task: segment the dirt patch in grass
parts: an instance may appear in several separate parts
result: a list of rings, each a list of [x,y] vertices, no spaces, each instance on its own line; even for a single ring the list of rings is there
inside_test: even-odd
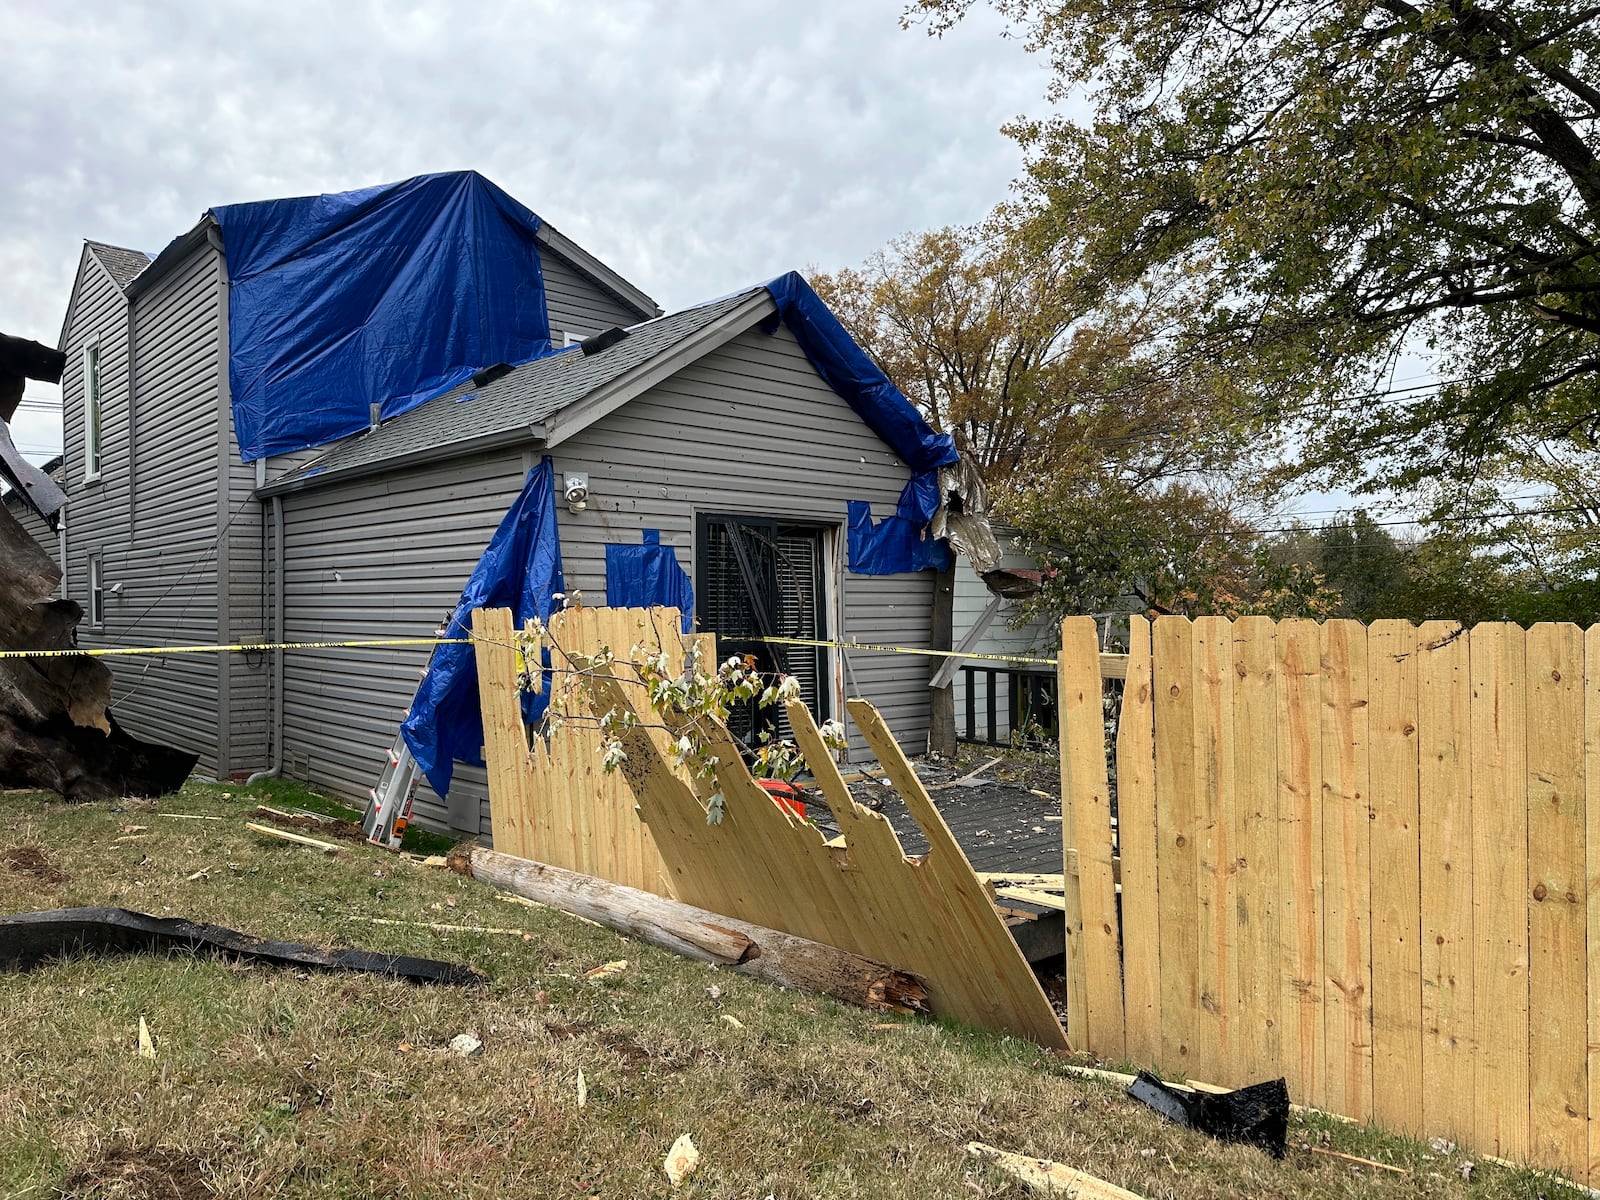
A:
[[[177,1151],[154,1147],[113,1146],[73,1168],[60,1185],[60,1194],[66,1197],[95,1197],[107,1200],[183,1200],[212,1194],[200,1165],[193,1159]]]
[[[30,875],[48,886],[55,887],[67,882],[68,876],[50,863],[43,851],[38,846],[22,846],[6,850],[2,857],[12,871]]]
[[[324,819],[301,814],[286,814],[265,808],[257,808],[250,815],[257,822],[312,835],[361,842],[366,839],[359,825],[336,818]]]

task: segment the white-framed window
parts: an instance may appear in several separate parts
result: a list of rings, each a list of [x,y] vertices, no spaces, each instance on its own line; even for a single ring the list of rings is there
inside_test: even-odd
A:
[[[88,558],[88,594],[87,617],[89,626],[98,628],[104,625],[104,584],[101,555],[93,552]]]
[[[592,331],[574,330],[564,330],[563,335],[563,348],[581,344],[584,340],[593,335]]]
[[[83,349],[84,445],[85,469],[84,482],[90,482],[99,478],[101,471],[101,401],[100,348],[97,340],[91,340]]]

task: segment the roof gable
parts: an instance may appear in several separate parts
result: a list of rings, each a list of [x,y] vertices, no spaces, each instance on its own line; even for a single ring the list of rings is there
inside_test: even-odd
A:
[[[264,494],[290,490],[327,479],[382,469],[422,457],[439,457],[483,446],[488,440],[521,437],[556,445],[682,367],[708,353],[771,314],[775,307],[765,288],[753,288],[710,303],[636,325],[625,339],[598,353],[585,356],[578,347],[532,360],[479,388],[469,381],[417,408],[335,445],[324,456],[263,489]]]

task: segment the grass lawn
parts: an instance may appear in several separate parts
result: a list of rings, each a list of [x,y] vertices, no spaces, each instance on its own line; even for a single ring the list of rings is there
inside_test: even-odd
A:
[[[1318,1118],[1295,1120],[1285,1163],[1170,1127],[1112,1086],[1068,1076],[1054,1056],[1020,1041],[924,1021],[889,1019],[691,963],[561,913],[504,902],[490,887],[359,845],[333,858],[244,829],[252,805],[304,806],[309,796],[292,784],[268,783],[249,790],[195,784],[157,804],[67,806],[46,795],[0,795],[0,913],[73,906],[117,906],[220,923],[263,936],[448,958],[485,969],[494,981],[481,989],[424,987],[370,977],[239,966],[186,956],[79,959],[0,976],[0,1198],[253,1196],[802,1197],[1023,1197],[1023,1187],[962,1153],[970,1139],[1065,1162],[1150,1197],[1579,1197],[1546,1177],[1479,1164],[1462,1176],[1466,1158]],[[669,1146],[688,1131],[703,1155],[699,1170],[674,1190],[660,1168]],[[1382,1160],[1410,1171],[1393,1176],[1310,1153],[1313,1144]],[[483,1040],[482,1054],[463,1060],[446,1048],[463,1031]],[[606,982],[585,980],[585,971],[618,959],[629,967]],[[141,1016],[155,1039],[153,1062],[135,1052]],[[435,932],[427,922],[491,927],[511,933]]]

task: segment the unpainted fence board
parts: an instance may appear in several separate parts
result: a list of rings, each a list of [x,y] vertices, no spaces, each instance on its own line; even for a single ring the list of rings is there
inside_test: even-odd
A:
[[[1207,616],[1194,620],[1192,666],[1195,791],[1198,1010],[1195,1049],[1191,1070],[1195,1077],[1227,1083],[1240,1068],[1234,1048],[1233,1014],[1238,1005],[1238,980],[1235,965],[1236,870],[1231,827],[1234,781],[1232,630],[1227,618]]]
[[[1421,842],[1423,1057],[1425,1130],[1465,1143],[1473,1136],[1475,1121],[1473,979],[1474,932],[1471,875],[1472,849],[1471,810],[1470,683],[1467,639],[1461,627],[1453,622],[1427,622],[1419,628],[1419,826]]]
[[[1279,925],[1279,848],[1275,623],[1264,617],[1245,617],[1233,623],[1234,688],[1234,833],[1238,865],[1234,914],[1238,1005],[1233,1014],[1241,1079],[1252,1081],[1272,1076],[1279,1070],[1281,965]]]
[[[1064,873],[1064,898],[1070,906],[1076,898],[1080,925],[1071,928],[1072,912],[1068,909],[1069,937],[1080,935],[1087,1002],[1087,1043],[1072,1043],[1105,1058],[1120,1061],[1126,1054],[1118,901],[1113,863],[1113,834],[1105,746],[1105,716],[1099,667],[1097,622],[1091,617],[1069,617],[1062,621],[1058,703],[1063,802],[1072,811],[1071,837],[1076,845],[1078,869],[1076,882]],[[1075,1028],[1069,1014],[1069,1042]]]
[[[1373,814],[1371,841],[1374,1115],[1385,1127],[1416,1134],[1423,1130],[1423,1075],[1422,1052],[1420,846],[1418,827],[1418,640],[1416,628],[1408,621],[1380,620],[1368,629],[1370,803]]]
[[[1157,860],[1161,936],[1161,993],[1162,1067],[1198,1077],[1193,1067],[1198,1033],[1198,940],[1194,909],[1197,881],[1192,674],[1192,626],[1186,618],[1163,616],[1154,622],[1155,740],[1158,851]]]
[[[1160,997],[1161,955],[1156,848],[1156,811],[1150,623],[1142,616],[1130,617],[1130,647],[1126,679],[1117,729],[1117,802],[1122,881],[1123,946],[1136,948],[1125,955],[1123,965],[1127,1054],[1137,1064],[1151,1066],[1161,1059]]]
[[[1538,1164],[1564,1168],[1587,1160],[1588,1110],[1586,961],[1587,905],[1583,758],[1576,750],[1584,740],[1583,641],[1581,630],[1571,624],[1539,624],[1527,634],[1527,716],[1529,939],[1529,997],[1531,1158]]]
[[[1585,703],[1584,760],[1585,783],[1587,954],[1587,1054],[1589,1134],[1587,1152],[1589,1186],[1600,1186],[1600,625],[1586,630],[1584,683]]]
[[[1281,831],[1279,867],[1283,901],[1280,922],[1284,964],[1281,993],[1283,1069],[1291,1093],[1311,1107],[1323,1107],[1326,1093],[1326,1070],[1322,1002],[1326,974],[1322,947],[1323,863],[1320,629],[1312,620],[1289,620],[1279,624],[1277,676],[1279,711],[1277,761]]]
[[[1368,765],[1368,680],[1366,630],[1358,621],[1334,620],[1323,626],[1322,768],[1323,772],[1323,934],[1327,984],[1324,996],[1324,1034],[1327,1071],[1324,1105],[1329,1109],[1365,1122],[1372,1112],[1370,823]]]
[[[1061,793],[1063,850],[1063,907],[1065,934],[1065,975],[1067,987],[1067,1033],[1069,1041],[1076,1050],[1087,1050],[1092,1045],[1090,1027],[1089,967],[1084,945],[1084,917],[1081,878],[1067,858],[1066,852],[1074,848],[1077,819],[1076,804],[1079,781],[1085,770],[1080,762],[1077,771],[1066,740],[1068,734],[1065,709],[1058,709],[1061,742],[1058,763]],[[1087,670],[1082,663],[1074,664],[1065,648],[1057,660],[1057,697],[1066,697]],[[1103,759],[1103,728],[1098,746]],[[1094,654],[1098,663],[1098,644],[1096,640]],[[1066,625],[1064,621],[1061,635],[1066,636]]]
[[[1471,681],[1473,890],[1475,935],[1474,976],[1476,1048],[1474,1074],[1477,1102],[1474,1144],[1503,1157],[1525,1161],[1529,1147],[1528,919],[1527,672],[1524,631],[1513,625],[1483,623],[1469,634]]]

